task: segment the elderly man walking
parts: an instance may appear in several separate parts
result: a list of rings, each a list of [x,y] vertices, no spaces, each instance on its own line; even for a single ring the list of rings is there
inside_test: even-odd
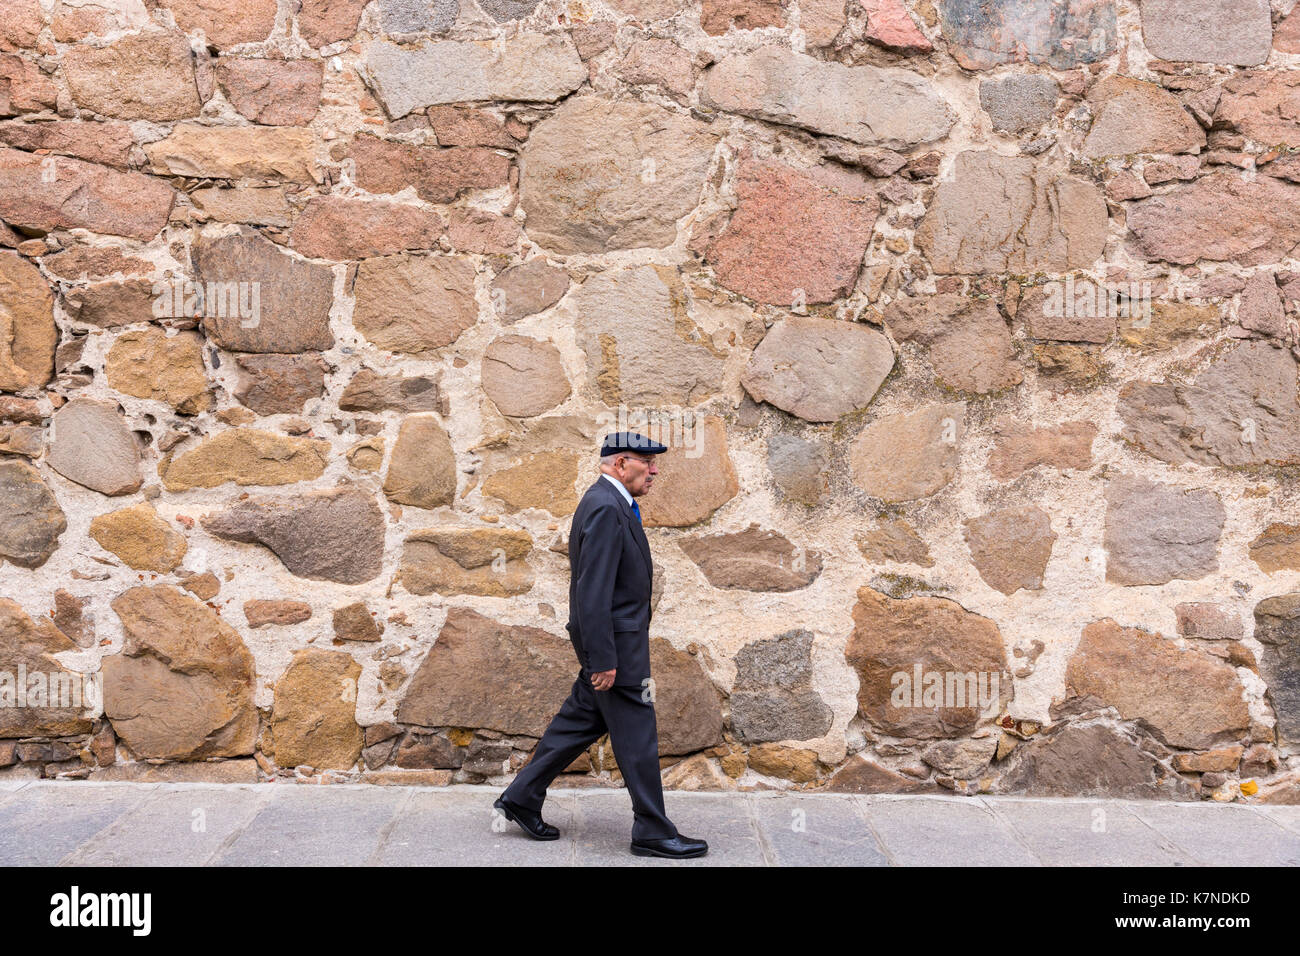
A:
[[[653,565],[636,498],[647,493],[657,472],[653,457],[668,448],[633,431],[606,435],[601,447],[600,477],[585,493],[573,517],[569,543],[571,577],[569,633],[581,668],[569,695],[539,741],[529,761],[493,806],[537,840],[557,840],[560,831],[542,819],[541,810],[549,783],[607,731],[633,805],[632,854],[672,858],[700,857],[707,852],[707,842],[680,835],[666,815],[659,769],[657,732],[649,658],[649,630]]]

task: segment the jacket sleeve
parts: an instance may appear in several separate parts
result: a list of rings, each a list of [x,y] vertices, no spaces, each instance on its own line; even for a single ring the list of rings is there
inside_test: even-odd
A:
[[[590,671],[596,673],[617,668],[617,653],[612,624],[613,591],[622,550],[622,529],[620,520],[613,506],[603,505],[592,510],[582,524],[582,540],[577,575],[578,624],[583,646],[588,655]]]

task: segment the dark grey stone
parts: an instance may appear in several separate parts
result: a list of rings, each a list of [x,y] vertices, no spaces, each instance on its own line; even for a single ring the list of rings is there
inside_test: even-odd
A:
[[[1008,62],[1046,63],[1056,69],[1066,69],[1107,58],[1116,51],[1117,13],[1111,0],[941,0],[937,5],[943,34],[959,64],[968,69],[989,69]]]
[[[1300,593],[1291,593],[1267,598],[1255,607],[1255,636],[1265,647],[1259,659],[1260,674],[1268,685],[1268,695],[1277,717],[1279,732],[1284,739],[1290,741],[1300,740]]]
[[[827,471],[829,464],[829,451],[823,443],[805,439],[795,435],[776,433],[768,439],[768,467],[776,483],[784,494],[805,504],[814,505],[820,502],[828,491]]]
[[[523,19],[529,16],[541,0],[478,0],[479,6],[488,14],[499,22]]]
[[[737,738],[747,744],[783,740],[805,740],[820,737],[828,731],[833,720],[833,711],[811,687],[811,650],[813,634],[805,630],[795,630],[777,636],[749,643],[736,656],[737,675],[731,698],[731,718]]]
[[[992,118],[994,130],[1017,135],[1038,129],[1052,118],[1059,91],[1058,83],[1049,76],[1038,74],[1016,74],[997,79],[982,79],[979,92],[981,108]]]
[[[996,792],[1041,797],[1071,796],[1076,797],[1101,796],[1144,799],[1193,800],[1197,798],[1189,784],[1163,764],[1138,741],[1104,725],[1076,726],[1064,725],[1059,731],[1019,745],[1007,759],[1008,766],[995,788]]]
[[[387,33],[445,33],[453,25],[459,14],[459,0],[380,0],[379,7],[383,29]]]

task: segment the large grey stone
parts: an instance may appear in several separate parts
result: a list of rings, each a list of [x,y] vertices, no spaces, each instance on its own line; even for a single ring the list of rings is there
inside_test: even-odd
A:
[[[1009,765],[996,785],[996,792],[1038,797],[1097,797],[1188,800],[1196,798],[1190,785],[1157,759],[1150,746],[1120,730],[1098,724],[1079,726],[1061,724],[1043,737],[1019,745],[1010,758]]]
[[[293,575],[356,585],[373,579],[382,570],[385,524],[384,516],[373,496],[354,486],[303,492],[296,496],[256,496],[237,501],[227,508],[201,520],[202,526],[211,534],[231,540],[262,545],[273,551]]]
[[[685,313],[685,289],[677,270],[661,265],[645,265],[632,268],[611,268],[592,276],[569,296],[579,345],[585,350],[589,380],[607,405],[688,405],[717,393],[722,383],[723,356],[710,339]]]
[[[447,103],[513,100],[540,102],[555,101],[576,89],[587,79],[587,73],[568,34],[523,33],[498,41],[428,41],[417,47],[402,47],[384,40],[372,41],[365,53],[364,74],[390,116],[395,120],[423,107]]]
[[[676,238],[676,222],[697,205],[718,134],[699,122],[653,104],[577,95],[566,100],[553,114],[535,126],[520,156],[520,203],[527,216],[525,227],[534,243],[561,254],[596,253],[640,247],[664,247]]]
[[[937,6],[943,34],[955,59],[965,69],[991,69],[1003,63],[1016,62],[1042,63],[1063,70],[1107,58],[1114,53],[1117,43],[1117,23],[1115,7],[1111,0],[940,0]]]
[[[529,16],[541,0],[477,0],[479,6],[494,19],[501,22],[524,19]]]
[[[756,348],[742,376],[742,385],[756,401],[766,401],[805,420],[817,422],[831,421],[869,404],[891,369],[895,360],[889,340],[875,329],[862,324],[811,317],[791,316],[775,325]]]
[[[1165,60],[1203,62],[1229,65],[1248,66],[1264,63],[1272,49],[1272,27],[1268,0],[1141,0],[1141,22],[1144,41],[1152,55]]]
[[[1102,253],[1108,226],[1106,202],[1094,183],[1055,171],[1030,158],[1001,156],[990,151],[967,151],[957,154],[951,181],[942,181],[914,239],[937,273],[1061,272],[1091,266]]]
[[[50,467],[72,481],[109,496],[131,494],[143,484],[140,469],[140,449],[117,403],[78,397],[64,405],[53,415],[51,437],[47,460]]]
[[[1209,365],[1189,383],[1136,381],[1123,386],[1118,396],[1117,413],[1125,424],[1121,436],[1154,457],[1172,464],[1193,463],[1226,467],[1300,464],[1300,402],[1296,395],[1297,362],[1290,352],[1263,341],[1245,341]]]
[[[785,740],[807,740],[822,736],[829,730],[833,719],[833,711],[813,689],[811,654],[814,636],[809,630],[797,629],[773,637],[750,642],[737,653],[735,659],[737,671],[730,700],[732,725],[738,740],[748,744]]]
[[[1012,74],[1004,77],[981,80],[979,90],[980,106],[990,116],[994,130],[1017,135],[1036,130],[1051,119],[1059,93],[1058,83],[1051,77],[1043,74]]]
[[[933,85],[914,73],[899,69],[859,65],[851,67],[818,59],[774,45],[766,45],[753,52],[732,54],[710,68],[705,75],[701,101],[718,109],[839,137],[862,144],[904,149],[944,138],[957,120],[955,114]]]
[[[459,0],[382,0],[379,4],[380,21],[385,33],[428,33],[441,34],[447,32],[455,21],[460,11]]]
[[[1259,673],[1268,686],[1268,694],[1278,721],[1278,729],[1282,737],[1289,742],[1300,740],[1300,593],[1290,593],[1263,599],[1255,607],[1255,637],[1264,647],[1259,659]]]
[[[829,450],[824,443],[780,432],[771,435],[768,440],[767,465],[777,486],[788,496],[806,505],[816,505],[823,499],[829,488],[827,473],[830,457]]]
[[[45,563],[58,546],[59,537],[67,528],[66,517],[55,496],[35,467],[19,458],[0,459],[0,557],[22,567],[37,568]]]
[[[1217,495],[1208,490],[1188,491],[1135,476],[1120,475],[1107,483],[1104,543],[1107,554],[1106,578],[1109,582],[1128,586],[1163,584],[1175,579],[1198,580],[1218,569],[1218,545],[1225,519],[1225,510]]]

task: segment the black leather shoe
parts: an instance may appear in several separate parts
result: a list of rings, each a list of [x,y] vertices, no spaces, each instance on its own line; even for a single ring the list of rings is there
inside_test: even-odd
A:
[[[539,812],[530,810],[507,801],[503,797],[499,797],[493,804],[494,808],[500,811],[507,819],[517,823],[533,839],[546,841],[559,839],[560,834],[558,828],[545,822]]]
[[[679,834],[671,838],[654,840],[631,841],[631,852],[635,855],[682,859],[702,856],[707,853],[708,846],[706,841],[683,836]]]

